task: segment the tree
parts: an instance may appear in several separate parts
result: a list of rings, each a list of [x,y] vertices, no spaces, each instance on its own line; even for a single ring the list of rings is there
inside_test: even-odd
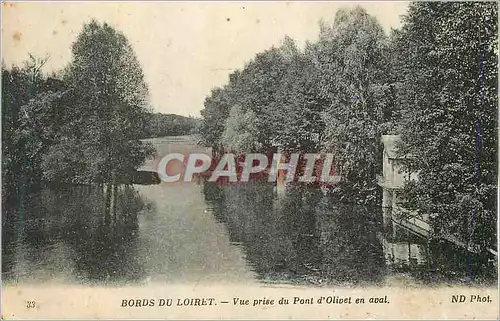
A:
[[[470,241],[487,247],[496,244],[497,146],[498,128],[497,120],[498,104],[498,55],[497,2],[458,2],[454,3],[416,2],[410,5],[401,30],[395,37],[397,51],[400,89],[397,96],[402,106],[403,125],[401,153],[415,156],[412,170],[418,171],[420,179],[408,183],[406,187],[406,206],[434,216],[433,224],[437,234],[452,234],[465,241]]]
[[[105,23],[101,25],[94,20],[85,25],[72,47],[72,59],[64,76],[64,80],[72,91],[67,97],[66,105],[72,107],[71,116],[58,134],[61,146],[54,146],[46,159],[45,168],[55,168],[62,165],[53,163],[67,160],[70,168],[75,164],[69,164],[74,157],[73,150],[62,147],[69,142],[76,143],[85,162],[79,168],[84,171],[77,175],[87,182],[100,182],[114,185],[119,175],[127,175],[141,165],[145,157],[152,154],[152,148],[139,142],[138,139],[143,136],[148,109],[148,92],[140,65],[132,48],[123,34],[117,31]]]
[[[267,151],[273,146],[273,139],[276,135],[276,124],[280,113],[282,113],[282,107],[279,103],[278,97],[281,85],[289,65],[282,51],[279,48],[274,47],[256,55],[254,59],[247,64],[240,74],[234,87],[231,87],[234,104],[239,104],[244,109],[252,110],[256,117],[255,121],[257,140],[261,147],[261,151]]]
[[[275,124],[273,134],[274,140],[285,152],[320,152],[325,126],[322,115],[329,102],[321,97],[319,84],[320,80],[320,74],[313,63],[314,45],[307,43],[305,52],[300,52],[291,38],[285,38],[283,45],[279,48],[287,64],[287,69],[275,98]]]
[[[148,119],[146,131],[144,138],[155,137],[175,136],[182,135],[190,135],[194,133],[194,130],[198,123],[197,119],[193,117],[186,117],[178,115],[172,114],[152,113],[148,115]]]
[[[273,47],[263,52],[259,53],[240,70],[236,71],[230,75],[228,84],[222,88],[215,89],[205,102],[205,108],[202,112],[202,121],[198,130],[203,144],[218,150],[247,147],[253,151],[267,151],[275,145],[280,144],[288,150],[304,150],[312,147],[311,141],[319,142],[319,134],[322,130],[320,115],[317,110],[313,111],[319,103],[312,93],[315,85],[312,77],[303,74],[308,63],[306,58],[299,50],[291,38],[285,37],[280,47]],[[246,127],[240,124],[243,120],[248,122],[251,118],[252,124]],[[238,111],[245,113],[238,116],[234,114]],[[247,142],[251,137],[255,141]],[[236,132],[236,128],[242,132]],[[301,122],[305,125],[297,124]]]
[[[17,130],[19,126],[18,118],[21,106],[25,104],[29,99],[29,94],[26,88],[28,88],[28,77],[24,70],[16,67],[9,70],[3,65],[2,72],[2,201],[8,199],[12,196],[18,194],[20,185],[20,175],[22,171],[23,161],[23,155],[16,143],[19,141]]]
[[[202,113],[204,138],[214,145],[224,143],[235,144],[232,140],[253,137],[263,152],[278,145],[286,152],[317,152],[321,150],[335,154],[336,170],[345,179],[334,191],[340,191],[340,199],[365,203],[378,203],[381,197],[375,179],[381,168],[382,151],[380,144],[380,136],[386,128],[393,127],[394,115],[383,113],[386,106],[394,107],[387,53],[388,41],[380,24],[363,9],[359,7],[353,10],[339,10],[332,25],[321,23],[320,41],[308,45],[302,53],[291,38],[285,37],[281,45],[257,54],[243,69],[232,74],[228,85],[217,90],[218,97],[225,97],[217,102],[210,96]],[[245,116],[235,117],[225,124],[231,128],[223,128],[229,106],[241,106],[233,111],[253,112],[252,132],[236,133],[234,128],[245,130],[240,124]],[[221,141],[222,132],[226,137]],[[251,144],[251,148],[255,148],[256,144]]]
[[[314,61],[320,73],[320,86],[322,98],[330,103],[322,115],[325,125],[324,150],[334,153],[336,172],[343,177],[343,183],[335,190],[340,192],[340,199],[365,203],[378,203],[380,199],[379,190],[375,181],[375,176],[381,169],[381,152],[380,139],[382,127],[385,122],[383,110],[387,102],[385,97],[389,87],[388,67],[386,57],[387,40],[382,28],[375,18],[368,15],[364,9],[358,7],[352,10],[342,9],[338,11],[331,26],[323,23],[321,27],[320,40],[316,47]]]
[[[42,131],[52,131],[48,126],[40,126],[33,122],[33,117],[46,117],[47,114],[40,115],[32,113],[32,107],[41,100],[52,99],[52,93],[59,90],[55,85],[53,78],[46,78],[41,71],[48,58],[39,59],[31,55],[22,68],[14,66],[10,70],[3,66],[2,75],[2,189],[3,200],[7,201],[16,196],[23,195],[32,187],[39,184],[42,177],[39,169],[43,153],[47,146],[49,137],[42,138]]]
[[[211,147],[214,153],[220,152],[222,150],[221,141],[221,137],[224,130],[224,123],[229,114],[230,103],[226,88],[219,88],[213,89],[210,96],[205,99],[204,108],[201,112],[202,120],[197,129],[197,136],[202,146]]]
[[[235,105],[231,109],[225,125],[225,129],[222,135],[221,142],[226,149],[235,152],[249,152],[261,150],[261,147],[258,141],[258,129],[255,124],[257,118],[254,112],[251,110],[244,111],[239,105]]]

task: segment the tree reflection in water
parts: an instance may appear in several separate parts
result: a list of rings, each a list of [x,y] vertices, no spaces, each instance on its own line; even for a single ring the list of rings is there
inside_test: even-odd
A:
[[[486,255],[470,254],[448,242],[430,239],[426,240],[410,235],[403,235],[402,239],[386,240],[383,233],[381,209],[337,202],[317,188],[296,185],[289,187],[283,195],[277,196],[271,183],[251,182],[245,184],[221,185],[205,181],[203,188],[205,200],[216,218],[225,224],[232,242],[242,247],[250,264],[264,282],[282,282],[324,285],[381,285],[393,282],[432,283],[468,283],[467,276],[471,272],[476,284],[496,284],[496,269],[492,260]]]
[[[371,285],[386,284],[400,276],[409,277],[410,282],[465,283],[468,274],[472,273],[475,283],[496,284],[495,262],[484,256],[471,256],[445,242],[412,240],[406,236],[388,241],[382,237],[381,209],[337,203],[316,188],[292,186],[283,194],[277,195],[272,184],[262,182],[222,185],[207,182],[177,190],[164,190],[159,185],[143,191],[153,206],[146,206],[134,188],[121,186],[116,192],[116,198],[108,209],[105,192],[100,188],[75,187],[48,189],[27,195],[20,207],[3,207],[2,238],[2,275],[5,282],[36,283],[54,281],[76,283],[124,284],[141,282],[145,280],[191,280],[199,278],[219,280],[253,280],[255,274],[264,282],[323,285]],[[224,227],[215,223],[212,216],[197,218],[207,208]],[[189,197],[192,202],[178,201],[181,195]],[[239,250],[227,243],[226,231],[231,242],[238,245]],[[205,204],[200,196],[198,188],[202,188]]]
[[[25,199],[22,207],[4,208],[4,214],[2,246],[2,274],[5,281],[18,281],[41,282],[50,280],[55,276],[69,282],[108,282],[137,281],[143,278],[143,269],[137,259],[138,215],[144,204],[135,190],[129,186],[122,186],[117,189],[116,201],[111,210],[105,211],[105,193],[103,189],[79,186],[60,189],[47,189],[28,195]],[[116,216],[112,215],[115,210]]]
[[[386,271],[381,244],[377,239],[376,233],[379,228],[376,211],[358,206],[342,205],[336,206],[317,188],[290,187],[282,198],[276,198],[272,184],[253,182],[242,185],[232,185],[222,186],[207,182],[203,188],[206,201],[211,207],[216,218],[226,224],[232,241],[243,246],[247,259],[261,278],[267,282],[284,282],[318,284],[354,284],[379,282]]]

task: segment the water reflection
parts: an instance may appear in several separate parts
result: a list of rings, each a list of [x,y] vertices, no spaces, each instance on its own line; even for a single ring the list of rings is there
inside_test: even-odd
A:
[[[216,218],[227,226],[231,241],[245,251],[247,260],[262,281],[300,283],[320,285],[385,285],[394,275],[408,277],[411,283],[468,283],[470,275],[475,283],[496,284],[496,271],[493,260],[484,254],[471,254],[445,241],[423,239],[397,228],[392,236],[384,233],[381,209],[351,204],[338,204],[318,188],[299,186],[290,186],[285,193],[275,193],[273,185],[264,182],[254,182],[243,184],[221,185],[205,182],[203,189],[205,200]]]
[[[138,213],[144,205],[137,193],[132,187],[120,187],[117,191],[116,200],[113,211],[105,212],[105,191],[100,188],[77,187],[62,189],[47,189],[28,195],[20,206],[4,209],[2,248],[2,275],[5,281],[26,282],[42,282],[55,279],[64,282],[106,282],[137,281],[142,277],[143,271],[135,253],[138,233]],[[110,217],[114,212],[115,216]]]
[[[343,284],[376,283],[381,281],[385,270],[384,258],[381,244],[377,240],[377,212],[364,207],[341,205],[336,206],[318,189],[313,188],[291,187],[282,198],[276,198],[271,184],[255,182],[240,186],[221,186],[205,182],[204,189],[205,200],[211,207],[216,218],[226,224],[232,241],[243,246],[248,260],[261,279],[267,282],[285,282],[317,284]]]
[[[406,276],[411,282],[466,283],[471,275],[475,283],[496,284],[496,270],[493,259],[483,255],[469,255],[465,250],[453,247],[449,243],[419,239],[396,228],[389,238],[383,231],[381,209],[349,204],[338,204],[317,188],[293,186],[284,193],[276,193],[274,185],[256,181],[243,185],[220,185],[206,182],[201,184],[123,186],[118,189],[109,209],[106,205],[106,192],[101,188],[75,187],[60,189],[47,189],[28,195],[21,206],[3,207],[2,238],[2,275],[5,282],[35,283],[41,282],[100,283],[121,284],[151,282],[232,282],[268,282],[316,285],[383,285],[393,276]]]

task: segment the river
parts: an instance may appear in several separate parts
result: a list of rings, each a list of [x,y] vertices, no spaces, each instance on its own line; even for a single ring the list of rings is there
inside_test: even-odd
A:
[[[381,211],[377,208],[368,208],[351,204],[335,204],[318,189],[294,187],[285,194],[277,193],[271,184],[257,182],[233,186],[199,182],[177,184],[141,185],[119,188],[116,215],[110,222],[104,219],[104,196],[102,190],[85,187],[47,189],[27,195],[21,205],[3,208],[2,245],[2,277],[4,282],[25,284],[44,283],[94,284],[205,283],[286,283],[319,286],[385,285],[400,282],[417,285],[424,283],[464,283],[471,268],[478,283],[494,283],[497,279],[492,261],[482,257],[474,257],[471,265],[466,253],[448,244],[415,239],[388,242],[381,237]],[[204,151],[181,140],[152,139],[159,154],[169,152]],[[154,162],[148,161],[143,168],[151,168]]]

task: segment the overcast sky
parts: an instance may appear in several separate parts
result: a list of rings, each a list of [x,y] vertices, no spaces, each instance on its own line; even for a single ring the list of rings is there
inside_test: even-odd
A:
[[[74,42],[84,23],[93,18],[107,22],[124,33],[132,45],[142,66],[150,92],[150,100],[154,109],[159,112],[198,116],[204,101],[211,89],[227,82],[229,73],[236,68],[241,68],[257,53],[280,43],[286,34],[302,45],[308,40],[315,40],[319,32],[318,21],[322,18],[330,22],[339,8],[360,5],[377,18],[386,31],[400,26],[400,16],[406,12],[407,2],[373,2],[369,3],[327,2],[152,2],[144,3],[124,2],[120,3],[76,2],[3,3],[2,24],[2,57],[7,66],[21,63],[28,58],[28,53],[40,56],[51,55],[45,71],[60,69],[68,63],[71,55],[70,46]]]

